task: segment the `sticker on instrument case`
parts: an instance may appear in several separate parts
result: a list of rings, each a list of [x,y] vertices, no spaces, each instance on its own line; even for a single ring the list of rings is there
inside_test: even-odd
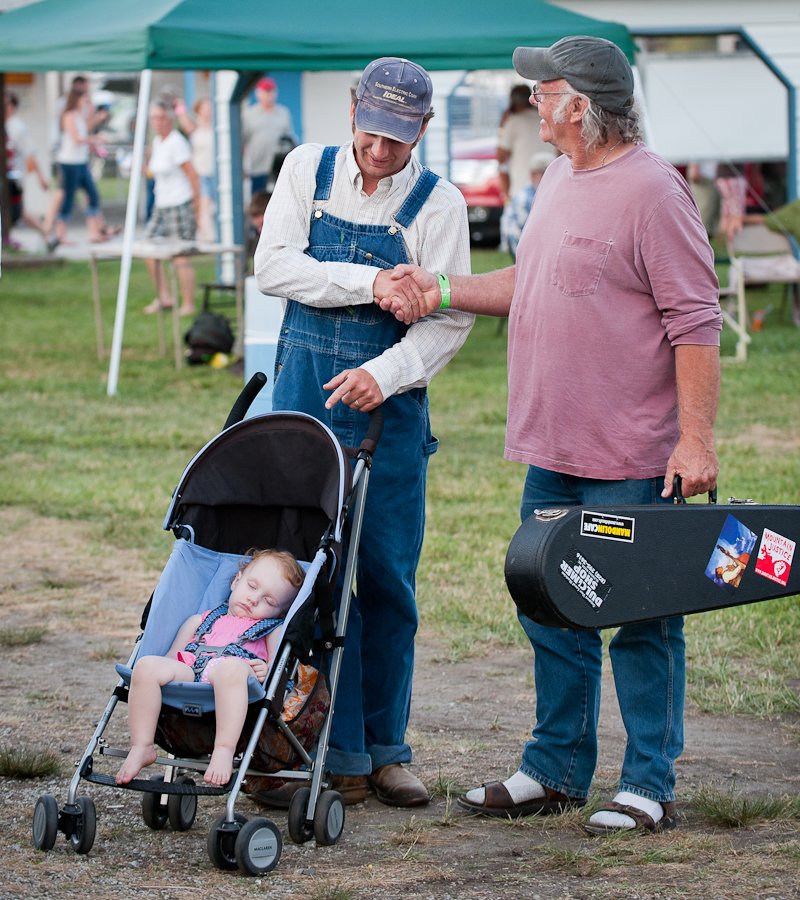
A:
[[[754,572],[783,586],[787,586],[796,545],[796,542],[766,528],[763,531]]]
[[[583,511],[581,517],[581,536],[633,543],[634,539],[635,519],[631,517],[626,517],[609,514]]]
[[[705,575],[716,584],[731,594],[739,587],[745,570],[749,562],[756,541],[757,535],[729,513],[705,569]]]
[[[612,587],[609,581],[579,552],[572,547],[570,553],[560,562],[560,573],[573,588],[595,609],[599,609],[607,597]]]

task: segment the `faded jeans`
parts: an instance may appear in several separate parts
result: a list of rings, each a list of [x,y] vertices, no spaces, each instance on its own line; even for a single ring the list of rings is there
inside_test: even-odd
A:
[[[609,651],[619,705],[627,737],[618,789],[659,802],[674,801],[675,763],[683,748],[683,722],[685,691],[685,651],[682,616],[621,626],[610,642]],[[579,630],[541,626],[520,612],[518,618],[533,647],[536,700],[536,724],[522,754],[521,771],[546,786],[574,798],[587,798],[597,761],[597,730],[601,692],[602,642],[599,630]],[[605,506],[667,502],[659,496],[664,479],[605,481],[580,478],[529,466],[521,503],[521,516],[524,521],[537,508],[579,505],[601,508]]]

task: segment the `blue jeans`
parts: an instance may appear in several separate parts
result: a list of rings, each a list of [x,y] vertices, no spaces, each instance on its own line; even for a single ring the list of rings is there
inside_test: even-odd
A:
[[[415,390],[392,398],[385,404],[386,430],[377,449],[370,478],[358,557],[357,584],[350,610],[327,764],[329,770],[338,774],[365,774],[390,763],[410,763],[413,752],[405,737],[410,714],[414,661],[414,642],[418,621],[415,598],[416,570],[422,546],[424,531],[427,461],[438,445],[428,429],[428,408],[426,392]]]
[[[85,192],[87,197],[87,205],[85,214],[90,217],[99,215],[100,209],[100,198],[90,171],[88,164],[67,164],[61,163],[60,166],[64,196],[58,217],[62,221],[68,221],[71,216],[75,195],[78,189],[82,188]]]
[[[359,550],[356,583],[347,624],[326,767],[336,775],[365,775],[387,764],[411,762],[412,750],[405,737],[410,713],[414,659],[414,642],[418,621],[415,598],[416,570],[423,543],[427,464],[438,443],[430,432],[426,391],[414,389],[384,401],[385,432],[376,450],[368,488]],[[368,417],[339,403],[332,411],[323,409],[319,386],[343,367],[342,363],[296,344],[279,346],[278,367],[287,361],[275,382],[273,409],[299,409],[314,414],[334,431],[346,445],[358,445],[367,428]],[[321,369],[316,381],[292,377],[293,372],[306,370],[312,362]],[[295,340],[305,340],[296,326],[292,330]]]
[[[675,762],[683,748],[683,722],[685,691],[685,651],[682,616],[621,626],[610,643],[609,651],[619,705],[627,737],[619,788],[660,803],[674,800]],[[539,625],[520,612],[518,618],[534,649],[534,672],[536,696],[536,724],[522,754],[521,771],[546,786],[575,798],[587,798],[597,760],[597,733],[601,688],[602,642],[599,631],[564,629]],[[524,521],[535,508],[574,505],[595,507],[666,502],[660,496],[663,479],[607,481],[580,478],[529,466],[521,503],[521,516]]]

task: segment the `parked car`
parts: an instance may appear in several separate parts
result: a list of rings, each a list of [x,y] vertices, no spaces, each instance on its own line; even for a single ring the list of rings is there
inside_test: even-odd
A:
[[[498,164],[496,158],[497,141],[495,136],[452,142],[450,179],[461,191],[467,202],[471,243],[476,246],[497,247],[500,242],[500,221],[503,209],[503,201],[500,185]]]

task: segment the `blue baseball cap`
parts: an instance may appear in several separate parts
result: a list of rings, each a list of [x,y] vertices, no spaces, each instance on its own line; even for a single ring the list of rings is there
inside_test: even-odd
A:
[[[423,117],[431,109],[433,91],[432,82],[427,72],[420,66],[406,59],[394,57],[384,57],[373,61],[364,69],[356,91],[357,102],[355,117],[355,127],[362,131],[383,136],[404,143],[414,143],[418,138],[422,129]]]

